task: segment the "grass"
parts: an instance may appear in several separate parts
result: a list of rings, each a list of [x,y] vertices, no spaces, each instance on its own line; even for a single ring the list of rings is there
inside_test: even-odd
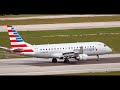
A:
[[[25,58],[26,56],[17,55],[15,54],[9,53],[5,51],[0,50],[0,59],[2,59],[7,58],[5,59],[10,58]]]
[[[120,76],[120,71],[113,71],[109,72],[97,72],[91,73],[93,72],[89,73],[79,73],[67,74],[60,74],[60,76],[112,76],[117,75],[115,76]]]
[[[88,42],[95,41],[100,41],[106,44],[112,48],[113,49],[113,53],[120,53],[120,27],[115,27],[117,28],[102,28],[86,29],[80,29],[66,30],[62,30],[40,31],[19,31],[20,36],[21,35],[24,40],[25,41],[31,44],[46,44],[50,43],[48,44],[59,43],[64,43],[81,42],[86,42],[90,41]],[[0,46],[10,47],[9,36],[8,38],[8,33],[4,32],[1,32],[0,35]],[[70,35],[68,36],[54,36],[56,35]],[[45,36],[50,36],[52,35],[55,37],[42,37]],[[97,34],[95,35],[84,35],[86,34]],[[117,34],[110,34],[112,33],[119,33]],[[105,34],[100,34],[102,33],[107,33]],[[74,36],[75,35],[77,36]],[[83,36],[80,36],[81,35]]]
[[[120,21],[120,16],[101,16],[97,17],[79,17],[65,18],[59,18],[55,19],[57,18],[53,19],[36,19],[22,20],[6,20],[4,21],[0,20],[0,25],[9,25],[7,24],[12,25],[21,25],[36,24],[47,24],[62,23],[71,23],[86,22],[99,22],[114,21]]]

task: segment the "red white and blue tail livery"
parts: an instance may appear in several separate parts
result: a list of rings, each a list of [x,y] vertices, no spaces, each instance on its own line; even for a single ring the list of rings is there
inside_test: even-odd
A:
[[[15,53],[22,54],[34,54],[34,52],[32,48],[32,45],[29,44],[25,42],[24,41],[18,33],[14,28],[13,26],[7,25],[8,32],[10,40],[11,47]]]
[[[9,52],[13,52],[14,53],[23,55],[36,57],[41,58],[52,58],[52,62],[57,62],[57,59],[64,59],[64,62],[67,63],[68,63],[70,58],[74,58],[74,59],[79,61],[80,60],[86,60],[89,58],[87,57],[91,55],[95,55],[99,58],[97,59],[100,60],[99,57],[99,55],[107,54],[112,52],[112,49],[103,43],[101,42],[85,42],[69,43],[53,44],[36,45],[32,45],[25,42],[24,41],[18,33],[14,28],[13,26],[7,25],[8,32],[10,40],[11,47],[10,49],[5,47],[0,46],[0,48]]]

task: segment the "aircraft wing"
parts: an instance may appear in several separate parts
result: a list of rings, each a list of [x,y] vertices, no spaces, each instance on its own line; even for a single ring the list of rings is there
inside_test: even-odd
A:
[[[0,49],[2,49],[6,51],[11,53],[14,52],[20,52],[24,50],[20,48],[12,49],[0,46]]]
[[[70,58],[78,56],[79,54],[83,54],[83,47],[80,47],[80,49],[74,49],[73,52],[67,52],[63,53],[63,56],[66,57],[70,57]]]

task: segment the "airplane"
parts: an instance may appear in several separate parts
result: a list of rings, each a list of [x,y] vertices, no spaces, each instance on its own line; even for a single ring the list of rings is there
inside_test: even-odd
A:
[[[52,58],[52,62],[55,63],[57,63],[57,59],[63,59],[64,61],[64,63],[69,63],[69,59],[72,58],[73,58],[78,61],[83,60],[87,60],[89,56],[93,56],[93,55],[97,56],[97,60],[100,60],[99,55],[102,55],[107,54],[112,52],[112,49],[105,44],[101,42],[85,42],[69,43],[52,44],[33,45],[32,45],[24,41],[22,38],[14,28],[13,26],[7,25],[8,32],[11,46],[11,48],[8,48],[0,46],[0,48],[5,50],[11,53],[12,53],[28,56],[39,58]]]

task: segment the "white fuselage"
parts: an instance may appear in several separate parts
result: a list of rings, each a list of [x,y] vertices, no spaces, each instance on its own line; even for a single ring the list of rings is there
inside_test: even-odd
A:
[[[103,43],[99,42],[82,42],[80,43],[69,43],[57,44],[53,44],[37,45],[32,45],[31,48],[33,49],[35,53],[34,54],[24,53],[24,55],[35,56],[35,57],[44,58],[59,58],[63,56],[63,53],[71,52],[75,52],[75,50],[80,50],[81,45],[83,48],[83,53],[89,55],[87,56],[94,55],[99,55],[106,54],[112,52],[111,48],[110,48]]]

